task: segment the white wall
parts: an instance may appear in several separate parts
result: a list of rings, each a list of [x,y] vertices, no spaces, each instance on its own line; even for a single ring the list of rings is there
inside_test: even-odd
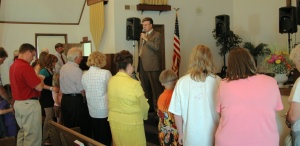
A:
[[[115,53],[115,26],[114,11],[115,11],[114,7],[115,7],[114,1],[109,1],[109,3],[104,6],[105,20],[104,32],[103,32],[101,41],[100,46],[101,47],[96,49],[94,44],[93,41],[92,36],[90,32],[90,23],[89,25],[90,20],[89,16],[90,12],[89,6],[86,5],[84,9],[83,13],[79,26],[79,37],[81,41],[83,36],[88,36],[89,40],[91,40],[93,44],[92,49],[94,51],[98,49],[102,52],[105,53]]]
[[[273,44],[277,44],[283,47],[287,45],[287,35],[279,33],[279,8],[285,6],[285,1],[277,1],[269,0],[259,1],[261,0],[244,1],[234,0],[234,17],[233,15],[234,22],[231,28],[245,40],[243,41],[249,41],[255,44],[262,43]]]
[[[7,51],[9,57],[6,60],[1,66],[1,75],[3,84],[5,84],[9,83],[9,75],[8,77],[9,66],[11,65],[13,57],[13,52],[14,50],[18,50],[21,44],[25,43],[29,43],[33,45],[35,45],[35,33],[63,33],[68,34],[68,42],[70,43],[75,42],[79,42],[78,35],[78,26],[74,25],[40,25],[34,24],[36,25],[28,24],[4,24],[0,23],[0,46],[5,48]],[[54,45],[53,48],[47,48],[50,49],[54,49]]]

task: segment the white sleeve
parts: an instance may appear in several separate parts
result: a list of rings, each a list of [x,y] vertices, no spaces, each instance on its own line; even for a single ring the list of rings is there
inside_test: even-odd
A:
[[[300,76],[296,81],[294,85],[289,98],[291,101],[300,102],[300,85],[299,84]]]
[[[182,115],[181,110],[182,112],[181,107],[182,109],[181,104],[181,100],[180,85],[181,87],[180,83],[180,79],[177,83],[173,92],[171,100],[168,111],[176,115]]]

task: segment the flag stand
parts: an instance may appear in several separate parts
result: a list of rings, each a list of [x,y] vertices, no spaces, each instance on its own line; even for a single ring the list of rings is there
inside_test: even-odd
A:
[[[174,9],[176,12],[175,27],[174,34],[173,51],[173,56],[172,60],[173,60],[172,66],[172,70],[175,72],[178,77],[179,77],[179,70],[181,57],[180,56],[180,39],[179,34],[178,17],[178,12],[179,8],[174,8]]]

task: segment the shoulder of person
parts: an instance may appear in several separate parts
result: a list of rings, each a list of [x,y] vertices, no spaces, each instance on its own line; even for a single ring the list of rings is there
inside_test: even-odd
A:
[[[185,82],[189,82],[187,81],[192,80],[190,76],[190,74],[187,74],[179,78],[176,84],[180,84]]]
[[[258,75],[252,77],[258,78],[260,81],[264,82],[265,81],[273,82],[276,82],[277,85],[277,82],[273,77],[262,74],[257,74]]]

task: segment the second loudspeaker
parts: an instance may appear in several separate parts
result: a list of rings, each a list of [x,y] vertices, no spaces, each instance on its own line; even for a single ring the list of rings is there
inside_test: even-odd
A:
[[[141,21],[140,19],[135,17],[130,17],[132,18],[127,18],[126,25],[126,40],[139,40],[141,31],[142,27],[141,29]]]
[[[289,7],[283,7],[279,8],[279,32],[282,33],[293,33],[297,32],[297,11],[296,7],[292,7],[293,6]]]
[[[215,21],[216,29],[215,27],[216,33],[217,36],[221,35],[228,34],[230,30],[229,23],[229,16],[227,15],[219,15],[215,17]]]

